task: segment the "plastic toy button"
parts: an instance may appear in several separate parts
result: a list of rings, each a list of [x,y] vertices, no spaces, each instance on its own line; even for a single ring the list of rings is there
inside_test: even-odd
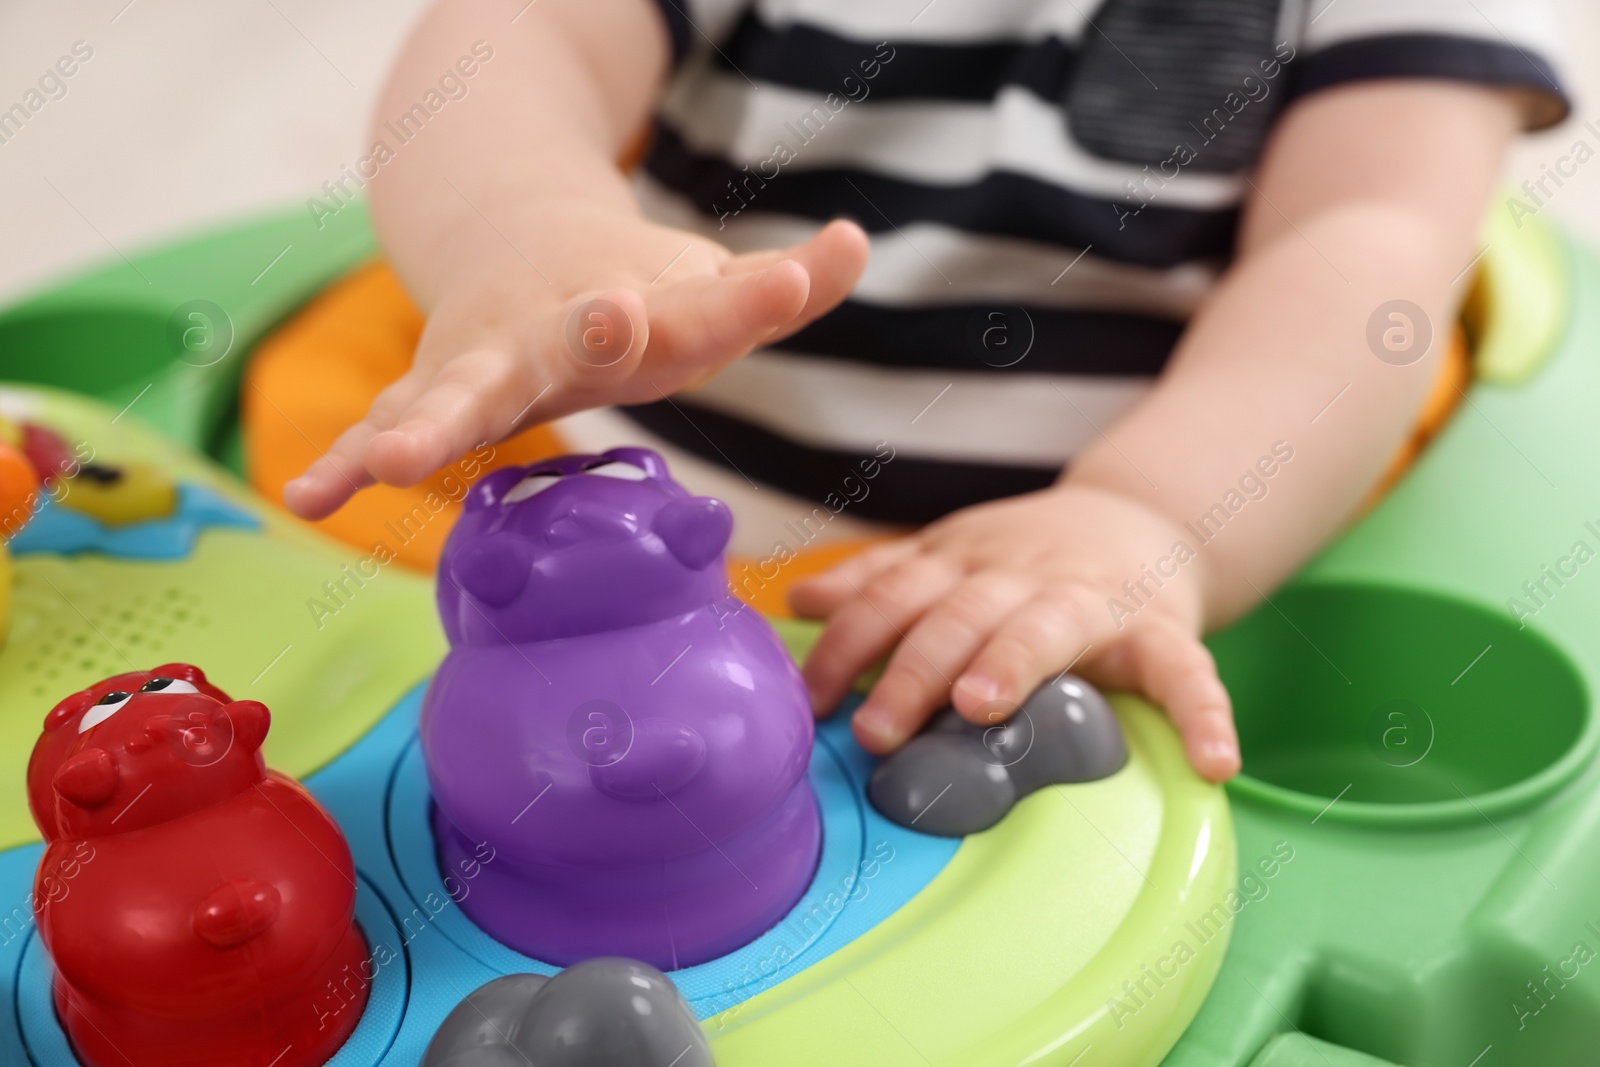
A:
[[[709,1067],[713,1061],[705,1036],[679,992],[659,970],[633,960],[606,958],[582,962],[553,977],[530,974],[509,975],[491,981],[469,995],[445,1018],[423,1058],[421,1067],[510,1067],[528,1064],[551,1067]]]
[[[166,473],[149,464],[133,462],[114,465],[90,464],[79,467],[76,473],[65,479],[65,492],[57,497],[62,506],[93,518],[105,525],[116,526],[169,516],[177,508],[177,486]]]
[[[366,946],[353,921],[356,878],[349,848],[334,822],[299,784],[265,768],[258,750],[269,729],[269,712],[258,701],[232,701],[189,664],[172,664],[113,677],[65,699],[50,712],[28,767],[28,801],[46,842],[36,881],[38,929],[60,975],[54,985],[56,1011],[79,1059],[90,1067],[151,1063],[171,1067],[236,1064],[306,1067],[326,1061],[356,1026],[361,1008],[321,1018],[314,1009],[315,995],[366,962]]]
[[[1103,696],[1092,686],[1073,675],[1064,675],[1037,689],[1011,718],[992,726],[969,723],[950,708],[939,714],[921,734],[878,766],[869,784],[869,797],[882,815],[901,825],[935,835],[958,837],[984,830],[999,822],[1023,796],[1049,785],[1092,781],[1116,773],[1128,760],[1128,750],[1120,725]]]

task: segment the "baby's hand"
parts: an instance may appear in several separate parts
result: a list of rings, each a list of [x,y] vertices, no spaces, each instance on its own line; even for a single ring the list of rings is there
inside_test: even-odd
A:
[[[1220,782],[1238,772],[1240,761],[1229,699],[1199,635],[1202,623],[1203,560],[1191,559],[1159,588],[1145,574],[1185,536],[1183,529],[1145,505],[1106,491],[1069,484],[956,512],[915,535],[873,549],[793,588],[790,601],[800,615],[828,621],[803,670],[815,710],[822,714],[834,708],[860,673],[893,649],[887,668],[853,718],[853,733],[868,751],[887,754],[910,738],[935,710],[951,702],[967,720],[986,725],[1007,718],[1038,685],[1068,668],[1106,686],[1137,689],[1165,708],[1181,734],[1191,763],[1205,778]],[[1137,611],[1123,583],[1130,580],[1153,592]],[[1112,597],[1133,614],[1111,611]]]
[[[646,221],[636,215],[576,202],[543,209],[533,228],[539,240],[527,259],[507,242],[498,259],[452,267],[444,250],[440,288],[410,371],[377,397],[364,420],[347,430],[306,473],[284,486],[285,505],[304,518],[317,519],[336,511],[356,490],[377,482],[403,486],[417,483],[481,443],[499,441],[528,426],[585,408],[659,400],[765,343],[792,332],[832,308],[849,293],[866,262],[867,238],[853,222],[833,222],[805,243],[786,249],[738,255],[705,238]]]

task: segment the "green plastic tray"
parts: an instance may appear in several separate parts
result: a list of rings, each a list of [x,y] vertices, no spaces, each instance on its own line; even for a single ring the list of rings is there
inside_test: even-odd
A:
[[[236,415],[242,370],[251,348],[271,329],[334,278],[373,254],[375,246],[363,207],[354,204],[317,227],[303,207],[183,240],[126,261],[118,259],[0,311],[0,381],[42,384],[92,395],[119,410],[124,409],[192,449],[223,461],[238,474],[243,470]]]
[[[1223,971],[1195,1022],[1165,1063],[1171,1067],[1261,1067],[1346,1067],[1377,1062],[1426,1067],[1593,1065],[1600,1057],[1600,778],[1593,696],[1600,691],[1600,555],[1600,435],[1600,319],[1600,261],[1586,248],[1557,241],[1571,285],[1571,320],[1549,362],[1519,388],[1476,384],[1453,420],[1389,498],[1264,606],[1210,642],[1236,704],[1247,772],[1230,785],[1242,870],[1277,841],[1290,840],[1297,855],[1260,903],[1241,914]],[[1307,446],[1333,429],[1306,427]]]

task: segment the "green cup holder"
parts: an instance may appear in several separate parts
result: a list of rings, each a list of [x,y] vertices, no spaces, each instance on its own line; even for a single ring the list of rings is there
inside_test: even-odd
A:
[[[84,383],[93,383],[94,394],[103,396],[120,388],[140,389],[167,372],[176,359],[166,343],[164,322],[160,314],[151,309],[112,307],[74,307],[53,312],[11,315],[0,321],[0,377],[9,382],[23,382],[84,391]]]
[[[1560,649],[1531,629],[1519,629],[1511,618],[1465,601],[1403,588],[1373,585],[1303,585],[1286,588],[1258,610],[1208,640],[1235,706],[1245,769],[1229,786],[1235,795],[1337,821],[1406,824],[1477,820],[1533,803],[1566,783],[1589,762],[1596,745],[1585,681]]]

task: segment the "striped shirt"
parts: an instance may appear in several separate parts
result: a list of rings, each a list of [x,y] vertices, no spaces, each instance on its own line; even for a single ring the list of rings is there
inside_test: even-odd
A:
[[[1229,262],[1245,178],[1281,108],[1299,96],[1353,80],[1398,77],[1447,78],[1528,90],[1530,127],[1557,123],[1569,110],[1553,61],[1563,41],[1557,7],[1526,0],[1065,0],[660,0],[677,61],[636,186],[650,217],[712,237],[738,253],[794,244],[839,215],[858,220],[872,240],[868,268],[848,300],[813,324],[670,400],[622,409],[639,433],[800,497],[821,501],[866,460],[893,452],[854,514],[864,519],[920,523],[973,503],[1041,488],[1151,387],[1190,316]]]

